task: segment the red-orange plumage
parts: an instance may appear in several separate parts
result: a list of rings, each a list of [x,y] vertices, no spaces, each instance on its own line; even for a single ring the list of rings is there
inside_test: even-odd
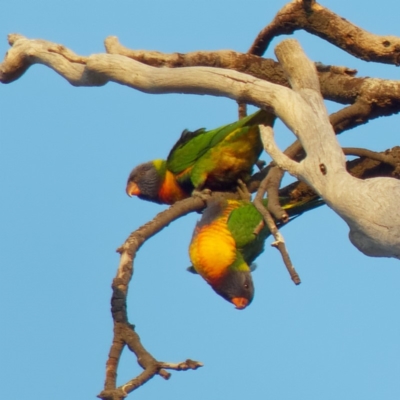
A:
[[[211,284],[216,284],[228,271],[228,267],[234,262],[236,255],[236,249],[234,239],[227,226],[227,220],[231,211],[239,206],[239,202],[233,201],[222,211],[220,216],[212,221],[208,224],[195,227],[195,232],[189,250],[190,257],[194,267],[199,274]]]

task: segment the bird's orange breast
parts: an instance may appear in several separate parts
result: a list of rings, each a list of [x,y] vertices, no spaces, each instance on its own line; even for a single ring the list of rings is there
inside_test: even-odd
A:
[[[200,275],[210,283],[214,284],[226,274],[231,264],[235,261],[236,255],[236,247],[235,242],[227,226],[227,220],[232,209],[235,208],[233,204],[227,207],[221,216],[207,225],[197,227],[189,249],[190,256],[193,266]]]
[[[176,180],[174,175],[169,171],[167,169],[164,180],[159,191],[159,197],[164,203],[168,204],[172,204],[178,201],[190,196],[190,193],[188,193],[182,189]]]

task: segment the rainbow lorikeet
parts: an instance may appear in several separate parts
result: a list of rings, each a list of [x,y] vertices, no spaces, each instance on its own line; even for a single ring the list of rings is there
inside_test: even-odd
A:
[[[214,290],[218,294],[235,305],[237,309],[243,309],[251,303],[254,295],[254,287],[251,274],[251,264],[264,250],[265,239],[271,234],[266,225],[262,225],[263,218],[253,204],[249,201],[220,199],[210,201],[195,229],[189,249],[189,254],[192,264],[189,271],[200,274]],[[317,199],[290,204],[288,198],[281,198],[281,204],[292,219],[304,212],[324,204],[323,200]],[[269,202],[265,199],[264,206]]]
[[[259,111],[236,122],[206,132],[204,128],[191,132],[185,129],[180,138],[171,150],[166,160],[157,159],[140,165],[133,169],[129,176],[126,191],[129,196],[135,195],[142,199],[162,204],[171,204],[190,196],[194,189],[201,190],[205,188],[216,191],[235,191],[238,179],[246,182],[250,176],[254,165],[258,159],[263,148],[259,133],[259,124],[272,124],[275,117],[271,114],[263,110]]]

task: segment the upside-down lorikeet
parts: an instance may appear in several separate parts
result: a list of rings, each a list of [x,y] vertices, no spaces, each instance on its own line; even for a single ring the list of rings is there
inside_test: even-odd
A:
[[[272,124],[275,116],[263,110],[259,111],[236,122],[210,131],[200,129],[193,132],[185,130],[170,152],[166,160],[157,159],[140,165],[133,169],[129,176],[126,191],[129,196],[136,195],[140,198],[162,204],[172,204],[179,200],[189,197],[194,189],[198,190],[207,189],[218,191],[224,191],[235,190],[238,179],[245,181],[250,177],[254,165],[258,159],[263,148],[259,133],[259,124]]]
[[[212,200],[204,211],[201,219],[195,228],[189,250],[190,257],[194,271],[188,268],[193,272],[200,274],[214,290],[218,294],[235,305],[237,309],[243,309],[251,303],[254,295],[254,288],[251,273],[251,264],[264,250],[265,239],[271,234],[266,225],[262,227],[262,216],[251,202],[235,200]],[[281,198],[281,205],[292,218],[306,211],[325,203],[318,199],[290,204],[288,198]],[[264,205],[267,205],[268,200],[264,200]]]

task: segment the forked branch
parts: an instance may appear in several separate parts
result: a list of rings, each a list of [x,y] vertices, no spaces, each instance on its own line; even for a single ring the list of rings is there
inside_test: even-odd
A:
[[[203,365],[199,362],[188,359],[179,363],[169,363],[156,360],[143,346],[138,335],[135,331],[134,326],[129,323],[127,312],[127,298],[129,285],[133,272],[133,261],[137,252],[145,241],[153,236],[173,221],[193,211],[201,210],[205,205],[202,199],[197,197],[184,200],[172,206],[168,209],[158,214],[155,218],[138,229],[130,235],[126,241],[118,250],[121,255],[118,270],[112,284],[111,310],[114,324],[114,333],[113,340],[106,365],[106,376],[104,389],[97,397],[106,400],[121,400],[128,394],[142,385],[157,374],[168,380],[171,374],[165,370],[180,370],[197,369]],[[117,369],[122,352],[126,346],[135,354],[139,365],[143,368],[143,372],[123,385],[117,387]]]

